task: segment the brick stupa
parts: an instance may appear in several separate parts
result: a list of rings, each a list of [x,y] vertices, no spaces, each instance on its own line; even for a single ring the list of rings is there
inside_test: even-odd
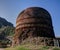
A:
[[[16,45],[25,44],[29,44],[42,45],[46,45],[53,46],[54,45],[53,42],[54,44],[53,40],[55,37],[53,28],[52,21],[51,17],[48,11],[42,8],[38,7],[31,7],[29,8],[28,8],[22,11],[18,16],[16,20],[16,26],[14,38],[14,44]]]

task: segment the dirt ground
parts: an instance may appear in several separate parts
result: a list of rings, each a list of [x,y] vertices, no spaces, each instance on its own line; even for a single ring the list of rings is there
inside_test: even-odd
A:
[[[0,48],[0,50],[5,50],[2,48]]]

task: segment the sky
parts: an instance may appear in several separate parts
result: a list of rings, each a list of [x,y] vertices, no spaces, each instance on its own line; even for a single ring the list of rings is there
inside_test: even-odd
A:
[[[0,0],[0,17],[4,18],[8,21],[14,24],[15,27],[16,25],[16,19],[19,13],[23,10],[29,7],[41,7],[47,10],[50,14],[52,19],[53,27],[55,34],[56,37],[60,37],[60,0]]]

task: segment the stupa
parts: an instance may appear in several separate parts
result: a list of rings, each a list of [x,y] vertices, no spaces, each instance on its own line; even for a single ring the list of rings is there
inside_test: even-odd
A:
[[[53,45],[54,41],[53,43],[53,38],[54,40],[55,36],[53,28],[51,16],[48,11],[43,8],[39,7],[32,7],[28,8],[22,11],[18,16],[16,20],[16,26],[14,38],[14,43],[15,45],[24,44],[28,43],[29,44],[44,45]]]

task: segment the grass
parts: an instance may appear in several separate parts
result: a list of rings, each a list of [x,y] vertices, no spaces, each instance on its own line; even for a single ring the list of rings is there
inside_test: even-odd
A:
[[[54,47],[53,50],[60,50],[60,48],[56,47]]]
[[[22,47],[18,48],[7,48],[4,50],[29,50],[29,49]]]
[[[4,49],[6,50],[60,50],[60,48],[56,47],[49,46],[45,46],[35,45],[19,45],[21,46],[17,46],[12,48],[13,47],[9,48]]]
[[[19,46],[12,48],[13,47],[9,48],[4,49],[6,50],[28,50],[30,49],[20,46]]]
[[[51,47],[48,46],[44,46],[39,49],[40,50],[47,50]]]

